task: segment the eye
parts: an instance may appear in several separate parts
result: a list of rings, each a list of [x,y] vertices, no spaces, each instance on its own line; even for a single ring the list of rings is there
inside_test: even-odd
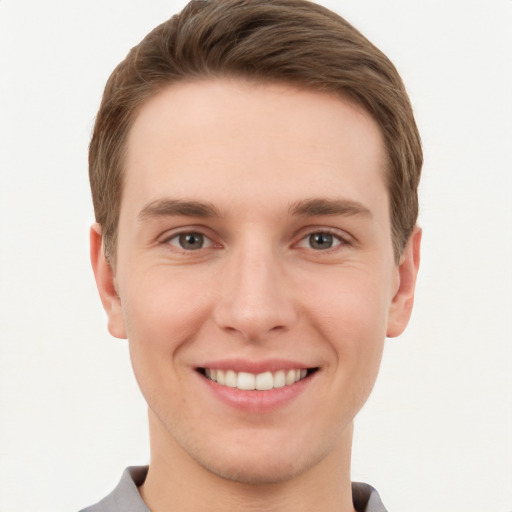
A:
[[[298,247],[309,248],[319,251],[323,250],[327,250],[340,245],[346,242],[340,237],[328,232],[317,232],[311,233],[305,237],[299,242]]]
[[[213,245],[212,241],[204,235],[200,233],[194,232],[186,232],[184,233],[180,233],[166,240],[165,243],[178,247],[186,251],[193,251],[209,247]]]

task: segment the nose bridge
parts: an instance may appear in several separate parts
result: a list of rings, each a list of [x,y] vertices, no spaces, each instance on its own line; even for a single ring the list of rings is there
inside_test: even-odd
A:
[[[295,310],[293,301],[289,294],[289,289],[283,263],[270,243],[262,244],[254,240],[248,239],[233,250],[225,269],[222,295],[216,309],[216,317],[218,325],[222,328],[239,333],[248,340],[256,340],[263,337],[271,331],[283,330],[291,326],[295,319]]]

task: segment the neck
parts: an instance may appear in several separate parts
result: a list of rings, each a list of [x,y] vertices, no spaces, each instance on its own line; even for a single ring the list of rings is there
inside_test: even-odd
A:
[[[171,437],[168,433],[162,434],[163,425],[155,418],[150,415],[151,461],[146,480],[139,490],[144,501],[152,512],[179,512],[193,510],[202,510],[206,512],[220,512],[236,510],[243,512],[258,511],[301,512],[321,510],[325,512],[354,512],[351,489],[350,474],[350,465],[352,434],[352,425],[346,428],[334,449],[318,463],[297,476],[281,482],[252,484],[224,478],[203,467],[190,457]]]

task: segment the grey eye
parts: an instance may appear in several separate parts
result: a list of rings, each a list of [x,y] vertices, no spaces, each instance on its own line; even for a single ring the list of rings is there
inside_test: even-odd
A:
[[[209,238],[202,234],[197,232],[182,232],[171,237],[166,240],[165,239],[165,243],[185,251],[193,251],[210,247],[214,244]]]
[[[196,250],[200,249],[204,247],[205,238],[202,234],[198,233],[184,233],[177,236],[180,247],[186,250]]]
[[[318,250],[323,250],[331,248],[335,245],[335,241],[337,241],[333,235],[328,233],[323,233],[314,233],[310,235],[308,240],[311,248]]]
[[[307,235],[298,242],[297,247],[307,249],[311,249],[318,251],[327,250],[347,243],[341,236],[338,236],[327,231],[316,231],[318,232],[313,232]]]

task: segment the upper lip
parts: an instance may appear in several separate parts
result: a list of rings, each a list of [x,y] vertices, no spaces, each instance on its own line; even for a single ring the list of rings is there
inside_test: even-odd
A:
[[[225,359],[205,362],[197,367],[198,369],[203,368],[226,370],[232,370],[236,372],[245,372],[257,374],[269,371],[274,372],[281,370],[304,369],[309,369],[314,368],[317,366],[302,362],[285,359],[270,359],[258,361],[253,361],[234,358],[236,359]]]

